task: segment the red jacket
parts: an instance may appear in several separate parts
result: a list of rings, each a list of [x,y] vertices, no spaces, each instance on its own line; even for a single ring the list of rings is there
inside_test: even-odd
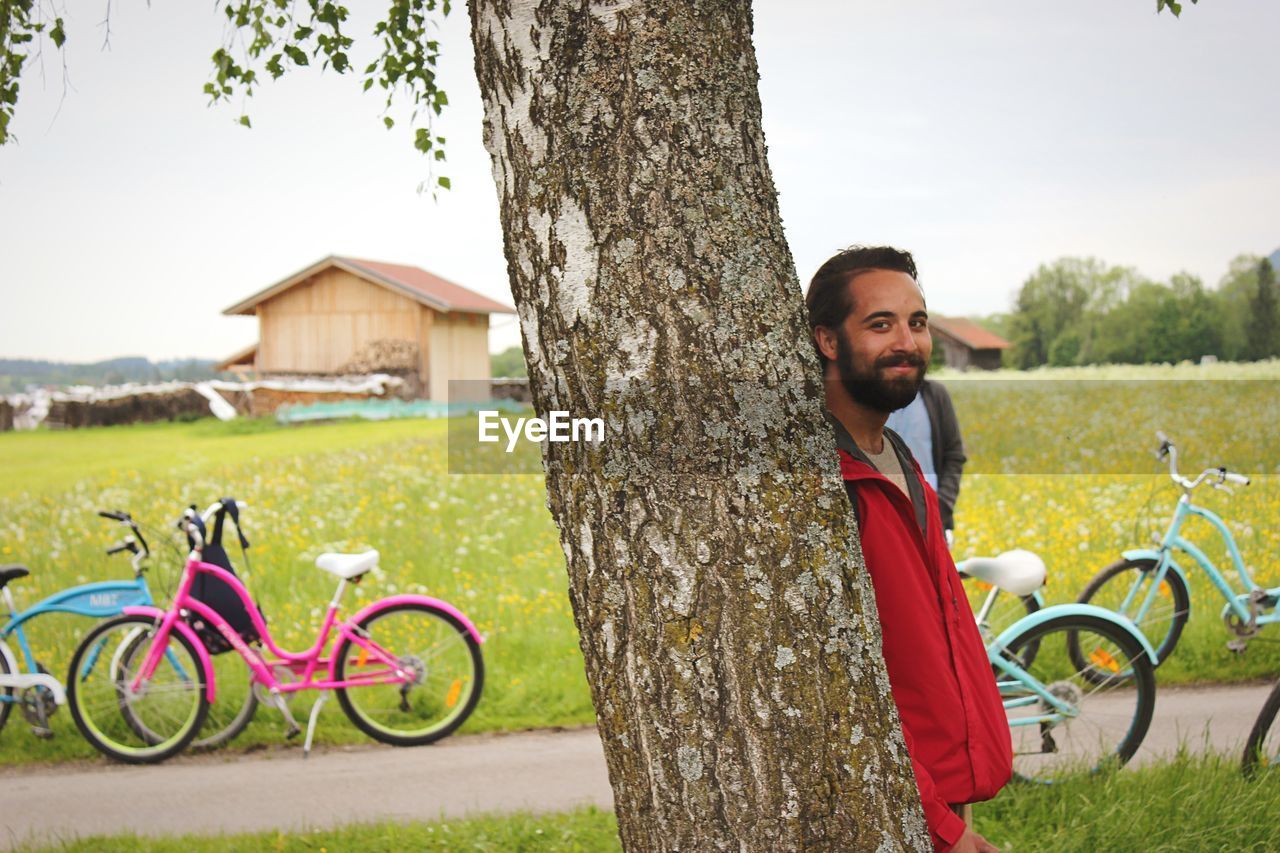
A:
[[[1012,747],[1006,716],[975,620],[943,535],[936,493],[928,486],[902,440],[886,429],[886,440],[894,442],[914,496],[909,497],[874,468],[841,426],[836,430],[843,476],[857,510],[865,561],[874,586],[888,674],[935,848],[947,851],[963,833],[966,827],[950,806],[991,799],[1007,782],[1012,774]]]

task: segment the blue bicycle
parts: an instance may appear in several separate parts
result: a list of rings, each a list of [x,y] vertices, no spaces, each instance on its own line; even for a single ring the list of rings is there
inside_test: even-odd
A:
[[[1221,616],[1235,638],[1226,644],[1230,650],[1240,653],[1264,625],[1280,620],[1276,609],[1280,588],[1263,588],[1254,581],[1243,560],[1231,530],[1217,514],[1192,502],[1192,492],[1205,482],[1220,490],[1231,492],[1227,484],[1249,485],[1249,478],[1224,467],[1207,468],[1192,480],[1180,475],[1177,468],[1177,450],[1170,438],[1158,432],[1157,459],[1167,462],[1171,479],[1182,491],[1168,528],[1157,549],[1146,548],[1123,551],[1121,560],[1101,570],[1081,592],[1078,602],[1096,604],[1119,614],[1139,628],[1156,648],[1154,663],[1158,666],[1172,654],[1191,613],[1187,571],[1176,555],[1183,555],[1200,568],[1226,602]],[[1194,516],[1207,520],[1221,537],[1235,573],[1245,588],[1236,590],[1205,552],[1180,534],[1184,523]]]
[[[1088,604],[1060,604],[1035,609],[997,633],[986,621],[986,607],[977,616],[1011,731],[1015,774],[1025,780],[1050,783],[1076,772],[1092,772],[1125,764],[1138,749],[1149,727],[1155,704],[1154,652],[1147,640],[1122,617]],[[1045,564],[1032,552],[1016,550],[991,558],[972,558],[956,565],[961,572],[992,587],[1013,601],[1040,601],[1036,596],[1045,579]]]
[[[129,513],[121,511],[99,511],[100,516],[118,522],[130,531],[121,542],[107,549],[107,555],[130,553],[134,579],[89,583],[62,590],[21,611],[17,608],[9,584],[31,574],[25,566],[15,564],[0,566],[0,590],[10,618],[0,629],[0,730],[4,726],[15,706],[19,708],[37,737],[51,737],[50,718],[66,700],[65,687],[34,655],[23,627],[39,616],[54,613],[68,613],[95,619],[103,619],[121,615],[126,607],[151,606],[155,602],[145,578],[146,564],[151,552],[145,537]],[[208,735],[194,742],[194,746],[208,748],[223,745],[240,733],[252,718],[257,703],[246,677],[244,690],[239,702],[231,702],[226,716],[205,722]],[[96,649],[89,667],[101,664],[120,669],[131,652],[130,639],[126,638],[117,649]],[[12,637],[21,655],[21,663],[7,642]],[[122,704],[121,711],[128,718],[128,708]]]

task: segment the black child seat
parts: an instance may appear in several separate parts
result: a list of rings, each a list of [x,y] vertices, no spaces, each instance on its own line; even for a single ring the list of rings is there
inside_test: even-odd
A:
[[[229,583],[208,573],[199,573],[193,583],[191,596],[207,605],[219,614],[246,643],[253,643],[260,639],[248,610],[243,601]],[[235,525],[241,551],[246,560],[249,544],[240,527],[238,506],[234,498],[223,498],[213,517],[213,529],[211,533],[206,530],[203,521],[197,516],[194,523],[205,539],[201,560],[236,574],[222,541],[224,525],[228,517]],[[214,626],[208,624],[196,614],[187,613],[186,618],[211,655],[221,654],[232,650],[232,646]]]

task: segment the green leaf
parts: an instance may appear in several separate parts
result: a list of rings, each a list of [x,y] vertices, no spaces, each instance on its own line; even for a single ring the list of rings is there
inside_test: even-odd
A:
[[[388,130],[394,126],[394,120],[390,117],[384,117],[383,120],[385,126]]]
[[[247,128],[251,128],[250,118],[246,115],[241,115],[239,119],[239,124]]]
[[[445,189],[451,189],[451,182],[449,178],[445,176],[440,176],[437,180],[438,185]]]
[[[373,78],[369,78],[364,82],[362,91],[368,91],[372,86],[374,82]]]
[[[50,38],[58,48],[62,48],[66,38],[64,29],[63,18],[56,18],[54,26],[49,34]]]

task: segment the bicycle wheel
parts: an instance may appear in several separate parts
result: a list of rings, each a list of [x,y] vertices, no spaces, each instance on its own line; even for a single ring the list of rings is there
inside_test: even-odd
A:
[[[1021,632],[999,651],[999,656],[1017,668],[1013,674],[1002,671],[998,681],[1012,733],[1015,774],[1023,779],[1045,782],[1076,772],[1091,772],[1126,763],[1141,744],[1151,722],[1155,699],[1154,669],[1139,641],[1123,628],[1096,616],[1062,615]],[[1074,664],[1068,647],[1074,644],[1089,661],[1083,669]],[[1024,660],[1025,651],[1034,644],[1037,650],[1033,660]],[[1045,693],[1064,704],[1060,709]]]
[[[210,706],[206,720],[200,734],[191,745],[191,749],[202,750],[217,749],[231,742],[249,725],[256,713],[259,703],[253,687],[253,674],[242,656],[233,651],[213,657],[212,662],[216,680],[216,700]]]
[[[11,712],[15,697],[12,687],[0,688],[0,730],[4,730],[3,729]],[[0,652],[0,676],[3,676],[12,674],[9,667],[7,656]]]
[[[1153,662],[1157,667],[1172,654],[1189,617],[1190,609],[1189,592],[1183,578],[1171,569],[1166,573],[1157,590],[1151,606],[1140,619],[1133,617],[1151,590],[1157,562],[1151,559],[1122,560],[1103,569],[1092,579],[1079,596],[1078,602],[1093,604],[1130,618],[1156,649],[1157,660]],[[1082,668],[1087,661],[1073,652],[1073,661]]]
[[[1262,708],[1247,739],[1242,762],[1242,771],[1247,778],[1254,778],[1258,773],[1266,771],[1280,764],[1280,728],[1275,727],[1276,716],[1280,709],[1280,682],[1278,682],[1269,695]]]
[[[157,628],[153,620],[140,616],[122,616],[99,625],[84,638],[73,655],[67,683],[68,701],[74,721],[84,737],[104,755],[126,763],[152,763],[165,760],[188,746],[202,727],[209,707],[205,694],[206,676],[194,645],[184,636],[173,630],[153,674],[135,689],[133,684],[146,653],[124,657],[134,642],[149,650]]]
[[[348,636],[337,647],[335,673],[338,681],[367,681],[371,683],[336,689],[340,706],[355,725],[372,738],[391,745],[408,746],[427,744],[444,737],[456,730],[474,710],[483,688],[484,666],[478,643],[458,620],[442,610],[425,604],[405,603],[372,613],[360,623],[364,638],[396,659],[399,666],[411,674],[410,680],[391,683],[375,683],[393,676],[393,669]]]
[[[249,724],[257,710],[258,700],[252,688],[252,673],[239,653],[229,652],[212,658],[216,688],[216,699],[209,707],[203,727],[189,746],[194,750],[211,750],[224,746],[240,734]],[[121,672],[133,672],[141,662],[150,644],[147,637],[138,630],[113,664],[122,668]],[[126,721],[139,736],[151,743],[159,743],[164,739],[159,733],[151,731],[139,714],[134,713],[129,700],[121,699],[120,710]]]

